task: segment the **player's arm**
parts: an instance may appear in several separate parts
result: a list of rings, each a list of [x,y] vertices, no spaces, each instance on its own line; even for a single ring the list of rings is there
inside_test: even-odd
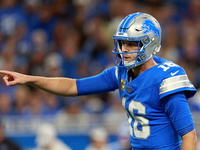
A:
[[[164,107],[164,110],[165,112],[168,116],[175,128],[178,133],[182,138],[182,143],[181,150],[196,150],[197,140],[197,138],[195,130],[194,123],[186,97],[184,93],[184,91],[181,91],[164,97],[161,101]]]
[[[197,138],[195,129],[186,134],[182,136],[182,145],[181,150],[196,150],[197,140]]]
[[[0,73],[5,75],[3,78],[3,79],[7,86],[12,86],[18,84],[25,84],[33,86],[43,90],[57,95],[68,96],[76,96],[77,94],[76,80],[75,79],[65,78],[57,77],[59,78],[52,78],[36,76],[27,75],[21,74],[16,72],[8,71],[1,70]]]
[[[4,71],[0,70],[0,73],[5,74],[3,78],[7,86],[12,86],[18,84],[25,84],[33,86],[43,90],[57,95],[66,96],[88,95],[95,94],[99,94],[108,92],[113,91],[118,88],[118,84],[115,72],[116,72],[116,69],[117,68],[113,67],[108,69],[98,75],[86,78],[80,79],[63,78],[59,77],[55,78],[36,76],[33,76],[21,74],[16,72],[8,71]]]

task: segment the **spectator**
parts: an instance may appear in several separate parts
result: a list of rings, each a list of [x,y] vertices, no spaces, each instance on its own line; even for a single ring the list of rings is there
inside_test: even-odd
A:
[[[0,149],[3,150],[21,150],[20,146],[15,142],[13,140],[6,138],[6,137],[4,133],[3,125],[0,123]]]
[[[9,93],[1,93],[0,96],[0,116],[3,117],[11,115],[13,115],[13,113],[11,103],[11,99],[9,95],[7,94]]]
[[[87,146],[85,150],[111,150],[111,149],[108,145],[108,135],[104,128],[100,127],[99,127],[92,129],[90,132],[90,141],[91,143]]]
[[[71,148],[69,147],[59,139],[57,138],[57,134],[55,129],[51,124],[45,123],[40,125],[37,131],[36,139],[37,147],[35,150],[71,150]]]
[[[110,144],[110,145],[112,149],[113,150],[132,150],[132,148],[129,141],[130,141],[130,137],[129,136],[130,130],[129,126],[127,122],[122,122],[119,127],[117,133],[117,141],[115,142]]]

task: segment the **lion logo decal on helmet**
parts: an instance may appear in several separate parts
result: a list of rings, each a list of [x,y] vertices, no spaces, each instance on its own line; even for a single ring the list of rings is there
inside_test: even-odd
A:
[[[154,32],[154,36],[160,38],[160,29],[157,29],[154,23],[150,20],[144,20],[143,25],[141,28],[146,31],[143,31],[143,34],[148,34],[150,32]]]

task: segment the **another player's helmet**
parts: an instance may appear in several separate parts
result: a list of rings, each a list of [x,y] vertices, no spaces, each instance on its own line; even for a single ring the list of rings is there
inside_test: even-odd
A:
[[[115,48],[112,51],[113,58],[115,63],[118,67],[125,67],[129,69],[133,68],[142,64],[148,60],[155,54],[160,51],[161,45],[161,28],[158,21],[152,16],[148,14],[139,12],[137,13],[133,13],[124,18],[119,25],[116,32],[113,36]],[[127,53],[122,52],[120,42],[121,40],[130,41],[137,41],[138,43],[138,51],[130,52],[125,52]],[[137,53],[137,58],[133,61],[125,61],[124,58],[124,54],[129,54],[131,53]]]

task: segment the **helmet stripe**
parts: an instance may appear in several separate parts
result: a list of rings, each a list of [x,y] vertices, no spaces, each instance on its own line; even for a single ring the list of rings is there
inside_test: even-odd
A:
[[[123,21],[120,26],[120,28],[119,32],[122,32],[124,27],[124,26],[129,19],[131,18],[132,14],[131,14],[127,16]]]
[[[127,29],[134,18],[139,15],[143,13],[133,13],[129,15],[128,15],[123,21],[120,26],[120,28],[119,32],[126,32],[127,30]]]

